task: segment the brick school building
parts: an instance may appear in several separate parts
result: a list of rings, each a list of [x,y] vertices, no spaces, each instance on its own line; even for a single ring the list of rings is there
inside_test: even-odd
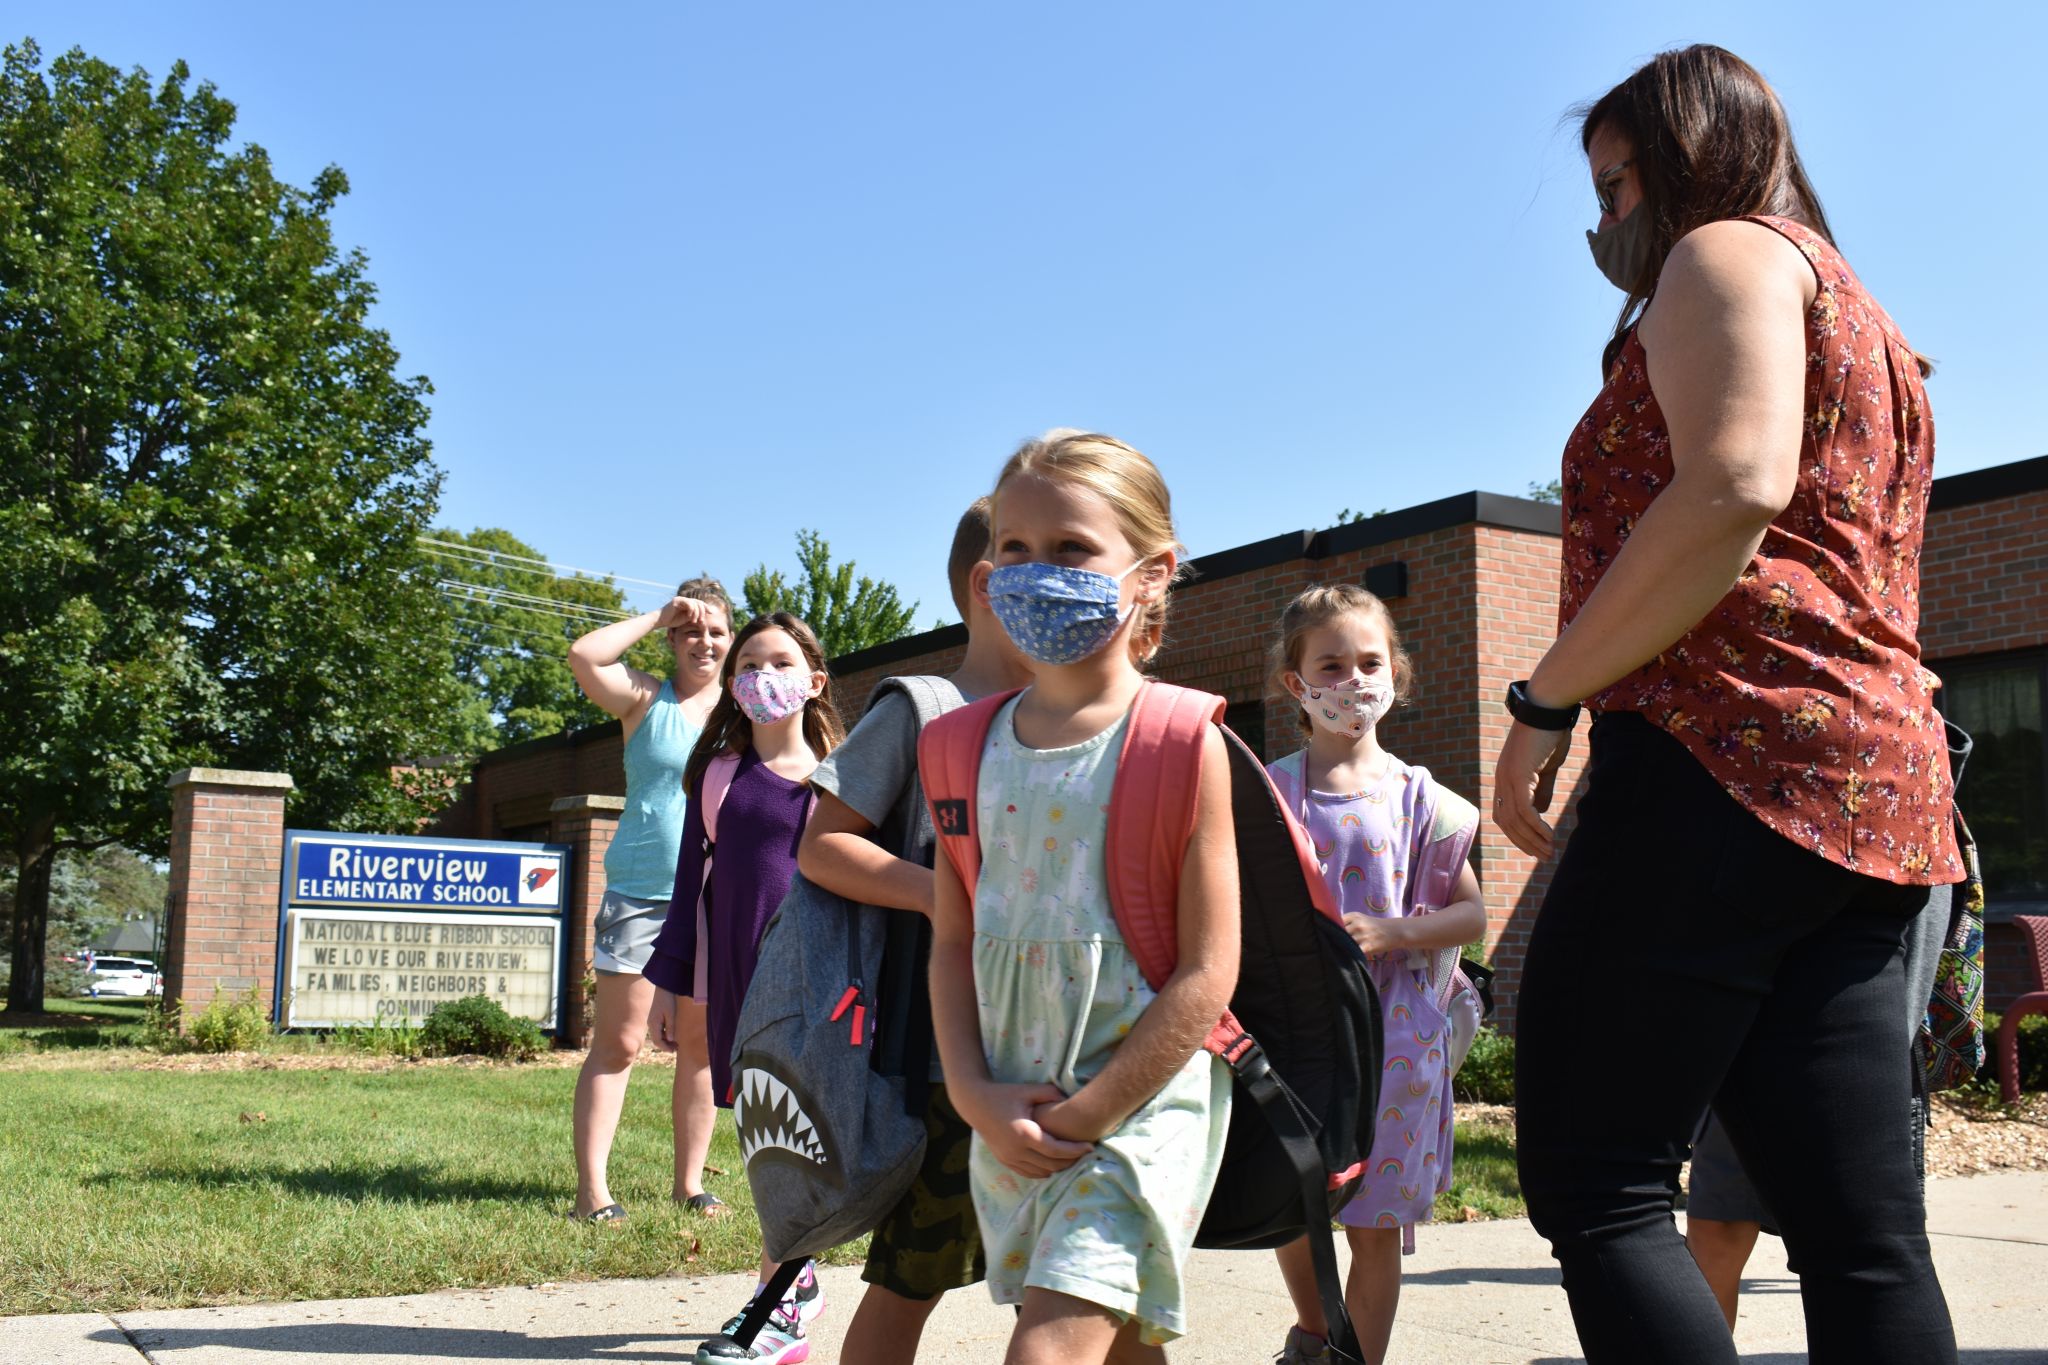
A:
[[[1386,747],[1489,811],[1493,761],[1509,724],[1500,701],[1509,681],[1527,676],[1555,634],[1560,531],[1557,505],[1471,491],[1323,531],[1295,531],[1195,558],[1190,579],[1176,589],[1158,676],[1225,696],[1232,727],[1269,760],[1298,746],[1295,705],[1268,694],[1266,649],[1283,605],[1308,585],[1359,582],[1388,601],[1415,666],[1414,696],[1381,722]],[[1983,850],[1989,897],[1987,948],[1993,1009],[2032,985],[2011,920],[2017,914],[2048,914],[2048,570],[2048,456],[1937,479],[1930,504],[1922,576],[1922,642],[1928,664],[1945,679],[1945,710],[1976,737],[1960,800]],[[624,787],[618,724],[518,744],[483,758],[438,832],[455,836],[574,840],[579,847],[575,904],[582,909],[581,961],[588,962],[589,919],[602,893],[602,854]],[[1486,951],[1500,973],[1495,992],[1510,1021],[1519,964],[1549,873],[1485,821],[1474,855],[1490,907]],[[879,679],[896,674],[948,672],[962,656],[965,628],[952,625],[833,660],[835,699],[851,724]],[[1559,790],[1575,794],[1585,752],[1583,724]]]

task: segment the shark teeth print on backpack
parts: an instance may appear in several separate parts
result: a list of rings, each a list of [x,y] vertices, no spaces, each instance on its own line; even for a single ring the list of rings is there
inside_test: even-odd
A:
[[[787,1083],[759,1067],[748,1066],[742,1074],[733,1105],[735,1125],[743,1158],[750,1165],[758,1159],[793,1161],[801,1165],[836,1171],[840,1165],[828,1150],[824,1134],[815,1123],[804,1100],[793,1083]]]

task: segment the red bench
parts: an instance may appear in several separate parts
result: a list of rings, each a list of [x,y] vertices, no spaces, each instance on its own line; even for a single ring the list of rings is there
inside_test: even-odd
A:
[[[2016,916],[2012,921],[2022,937],[2035,988],[2017,998],[2003,1014],[1994,1044],[1996,1065],[2004,1101],[2015,1104],[2020,1096],[2018,1056],[2018,1026],[2023,1017],[2033,1014],[2048,1015],[2048,916]]]

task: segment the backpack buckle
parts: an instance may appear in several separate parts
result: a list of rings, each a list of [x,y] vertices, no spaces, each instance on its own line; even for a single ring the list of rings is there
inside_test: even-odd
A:
[[[1264,1051],[1250,1034],[1241,1032],[1231,1039],[1217,1054],[1227,1063],[1238,1078],[1249,1081],[1267,1074],[1271,1068]]]

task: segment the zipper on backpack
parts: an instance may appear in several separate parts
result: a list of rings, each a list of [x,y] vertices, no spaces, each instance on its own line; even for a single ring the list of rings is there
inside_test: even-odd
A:
[[[846,988],[829,1017],[831,1022],[839,1022],[851,1007],[850,1045],[856,1047],[862,1046],[865,1033],[866,1004],[862,1003],[864,996],[864,984],[857,979]]]

